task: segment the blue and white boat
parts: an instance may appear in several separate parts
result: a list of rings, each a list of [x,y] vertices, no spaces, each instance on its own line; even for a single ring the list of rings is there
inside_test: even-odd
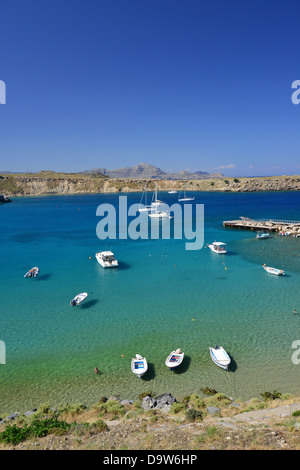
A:
[[[165,365],[171,370],[172,370],[177,367],[182,363],[184,356],[184,352],[182,352],[180,348],[176,350],[171,352],[167,358],[165,362]]]
[[[261,232],[257,232],[256,238],[259,239],[265,239],[270,237],[269,232],[263,232],[259,231]]]
[[[24,278],[29,277],[37,277],[39,273],[39,269],[38,267],[34,267],[30,269],[24,276]]]
[[[262,265],[265,270],[266,271],[271,274],[277,275],[277,276],[281,275],[285,275],[285,274],[284,270],[279,269],[271,267],[269,267],[264,264]]]
[[[147,371],[148,370],[148,366],[146,358],[143,357],[138,354],[136,354],[136,357],[132,359],[131,364],[131,369],[133,373],[137,376],[141,378]]]
[[[228,370],[231,360],[229,356],[225,350],[217,345],[213,348],[209,347],[211,357],[214,363],[220,367],[225,370]]]

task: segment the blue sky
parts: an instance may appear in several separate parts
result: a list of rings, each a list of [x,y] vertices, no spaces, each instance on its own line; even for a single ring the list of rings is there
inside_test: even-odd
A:
[[[77,171],[100,167],[112,169],[144,163],[150,163],[162,169],[176,171],[181,169],[219,171],[229,176],[299,174],[300,105],[294,105],[291,100],[293,80],[300,80],[299,54],[300,34],[300,4],[297,0],[277,1],[261,1],[141,0],[11,0],[1,4],[0,42],[1,46],[0,77],[6,84],[6,105],[0,105],[0,170],[23,171],[37,171],[47,169],[58,171]]]

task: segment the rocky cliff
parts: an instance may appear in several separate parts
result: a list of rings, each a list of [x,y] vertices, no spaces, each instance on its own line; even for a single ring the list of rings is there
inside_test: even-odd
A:
[[[300,176],[290,176],[242,178],[231,178],[180,180],[152,180],[125,178],[113,179],[99,175],[89,175],[62,173],[45,172],[41,172],[36,174],[4,174],[0,175],[0,194],[4,194],[6,197],[60,194],[99,193],[114,192],[127,192],[142,191],[146,184],[149,191],[154,190],[156,186],[159,191],[180,190],[186,189],[186,191],[214,191],[237,192],[270,191],[296,191],[300,190]]]

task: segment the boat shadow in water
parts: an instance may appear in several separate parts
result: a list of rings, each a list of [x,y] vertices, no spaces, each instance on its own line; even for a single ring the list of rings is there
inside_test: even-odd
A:
[[[81,309],[86,309],[90,308],[98,303],[100,301],[97,299],[92,299],[87,301],[83,303],[82,304],[81,306],[80,304]]]
[[[237,370],[237,366],[236,362],[233,358],[230,353],[228,353],[230,357],[231,360],[228,371],[231,372],[235,372]]]
[[[127,270],[131,268],[132,267],[128,264],[123,262],[119,262],[118,265],[117,271],[118,270]]]
[[[145,381],[149,381],[155,378],[155,371],[154,364],[148,362],[148,369],[146,373],[141,378],[141,380]]]
[[[181,365],[176,368],[174,368],[172,372],[179,375],[185,373],[189,368],[191,361],[191,357],[185,355],[183,361]]]
[[[49,273],[47,274],[48,273],[41,275],[38,276],[38,279],[44,281],[50,279],[52,276],[53,275]]]

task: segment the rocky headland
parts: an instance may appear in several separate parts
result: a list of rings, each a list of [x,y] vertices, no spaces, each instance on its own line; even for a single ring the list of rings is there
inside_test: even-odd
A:
[[[158,191],[182,190],[191,191],[247,192],[264,191],[300,191],[300,176],[275,176],[271,177],[211,178],[186,180],[150,179],[112,178],[103,175],[99,173],[93,174],[59,173],[43,171],[43,172],[31,174],[0,174],[0,194],[4,194],[8,198],[20,196],[55,195],[97,193],[138,192],[143,191],[146,185],[148,191],[153,191],[157,186]]]

